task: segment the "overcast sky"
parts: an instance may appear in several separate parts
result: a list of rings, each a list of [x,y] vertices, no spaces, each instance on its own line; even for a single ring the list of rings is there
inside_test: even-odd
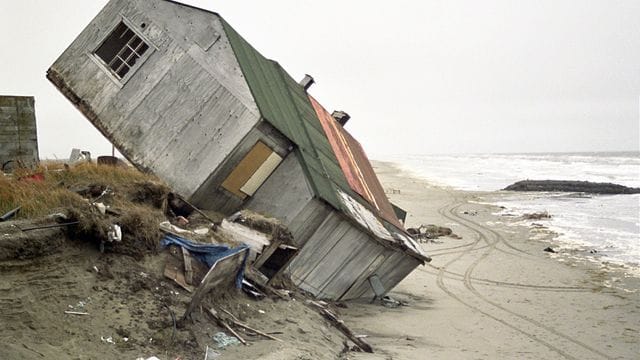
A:
[[[353,117],[346,127],[373,157],[389,154],[421,153],[554,152],[621,150],[640,150],[640,0],[617,1],[532,1],[432,1],[258,0],[185,1],[218,12],[264,55],[280,62],[293,77],[300,80],[307,72],[317,80],[310,92],[330,110],[344,110]],[[41,158],[67,158],[73,146],[89,150],[95,155],[110,153],[111,146],[45,78],[45,71],[108,1],[102,0],[0,0],[0,95],[35,95]]]

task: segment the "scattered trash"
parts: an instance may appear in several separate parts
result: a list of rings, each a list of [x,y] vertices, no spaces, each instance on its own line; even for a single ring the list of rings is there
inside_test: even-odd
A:
[[[176,216],[176,221],[179,226],[183,227],[189,224],[189,220],[183,216],[178,216],[177,218]]]
[[[214,333],[213,339],[216,343],[217,348],[222,349],[223,349],[229,346],[239,345],[240,341],[235,337],[229,336],[223,332],[219,332],[215,334]]]
[[[110,336],[106,338],[102,336],[101,337],[101,341],[104,342],[111,344],[115,344],[115,343],[112,337]]]
[[[135,360],[160,360],[159,358],[155,356],[152,356],[148,358],[140,357]]]
[[[551,253],[557,253],[557,251],[550,247],[546,247],[548,248],[543,249],[543,251]]]
[[[104,203],[98,202],[94,203],[93,202],[93,206],[97,208],[100,213],[104,215],[106,212],[107,207]]]
[[[264,310],[258,309],[258,312],[261,314],[265,314],[266,312]]]
[[[19,206],[9,211],[0,217],[0,221],[6,221],[10,219],[19,213],[21,206]]]
[[[381,302],[383,306],[390,308],[396,308],[402,306],[408,306],[408,303],[394,299],[389,296],[385,296],[381,298]]]
[[[242,290],[246,293],[254,298],[259,299],[263,299],[266,295],[250,282],[245,279],[243,279],[242,284]]]
[[[419,240],[430,240],[445,236],[448,236],[454,238],[460,238],[459,236],[453,233],[451,228],[439,226],[431,224],[426,225],[422,224],[417,228],[408,228],[407,231],[414,239]]]
[[[109,242],[120,242],[122,239],[122,232],[120,226],[116,224],[113,224],[107,234]]]
[[[207,313],[214,319],[219,326],[223,327],[235,336],[234,341],[238,341],[244,345],[247,345],[247,343],[224,319],[220,317],[215,309],[211,308],[209,308],[208,310],[207,308]],[[219,331],[216,335],[221,334],[225,336],[227,335]],[[216,336],[214,335],[214,340],[216,340]]]
[[[193,234],[194,232],[184,229],[172,224],[168,221],[164,221],[159,224],[160,231],[161,230],[169,233],[180,234]]]
[[[64,311],[65,314],[78,315],[89,315],[89,313],[85,312],[69,311]]]
[[[542,212],[528,213],[522,215],[522,218],[526,220],[533,220],[550,219],[552,216],[546,211]]]
[[[79,162],[91,162],[91,153],[88,151],[83,151],[79,149],[75,148],[73,148],[70,155],[69,159],[69,163],[72,164]]]
[[[212,360],[217,359],[220,355],[220,353],[219,353],[207,346],[206,348],[204,360]]]
[[[478,215],[478,212],[474,210],[475,211],[463,211],[463,214],[468,215],[474,216]]]
[[[25,232],[29,231],[36,230],[51,228],[68,226],[75,225],[79,224],[78,220],[73,222],[63,223],[58,224],[54,224],[38,226],[23,228],[18,228],[22,231]]]
[[[207,227],[203,228],[200,228],[193,230],[193,234],[194,233],[198,235],[204,235],[208,234],[209,230],[209,228],[205,228]]]

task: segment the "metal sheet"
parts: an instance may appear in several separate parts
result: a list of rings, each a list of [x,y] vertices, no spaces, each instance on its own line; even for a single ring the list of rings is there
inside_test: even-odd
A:
[[[321,104],[312,97],[309,96],[311,102],[335,154],[339,164],[346,178],[351,189],[364,198],[377,211],[378,215],[392,224],[401,229],[403,228],[386,196],[382,187],[362,147],[329,113]]]

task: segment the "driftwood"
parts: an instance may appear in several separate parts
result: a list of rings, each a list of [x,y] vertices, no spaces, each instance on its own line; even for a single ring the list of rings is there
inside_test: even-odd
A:
[[[364,341],[361,337],[357,336],[345,325],[343,320],[339,319],[336,314],[335,314],[326,308],[327,303],[323,301],[318,301],[308,300],[307,303],[316,307],[317,307],[320,313],[324,317],[335,327],[339,330],[353,342],[355,343],[355,345],[363,351],[369,353],[373,353],[372,347]]]
[[[333,326],[334,326],[350,339],[353,342],[363,351],[369,353],[373,353],[372,347],[359,337],[354,334],[344,323],[344,321],[339,319],[335,314],[328,309],[324,308],[320,312],[326,319],[330,321]]]
[[[182,251],[184,263],[185,273],[185,282],[190,285],[193,285],[193,271],[191,263],[191,257],[189,252],[186,248],[182,247]]]
[[[262,336],[275,341],[284,342],[284,341],[271,335],[258,330],[251,327],[245,324],[240,322],[238,318],[230,312],[222,308],[219,309],[231,317],[231,319],[232,323],[238,326]]]
[[[236,331],[231,328],[229,324],[220,317],[215,309],[211,308],[207,309],[207,311],[218,324],[219,325],[223,327],[236,337],[243,345],[247,345],[247,343]]]

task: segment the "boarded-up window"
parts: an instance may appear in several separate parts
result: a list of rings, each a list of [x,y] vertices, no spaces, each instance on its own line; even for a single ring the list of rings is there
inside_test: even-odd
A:
[[[140,58],[150,47],[133,31],[123,22],[121,21],[98,48],[95,53],[113,72],[119,79],[123,79]]]
[[[243,199],[247,197],[253,195],[280,163],[283,159],[265,144],[259,141],[253,147],[238,164],[224,181],[222,187],[237,196]]]

